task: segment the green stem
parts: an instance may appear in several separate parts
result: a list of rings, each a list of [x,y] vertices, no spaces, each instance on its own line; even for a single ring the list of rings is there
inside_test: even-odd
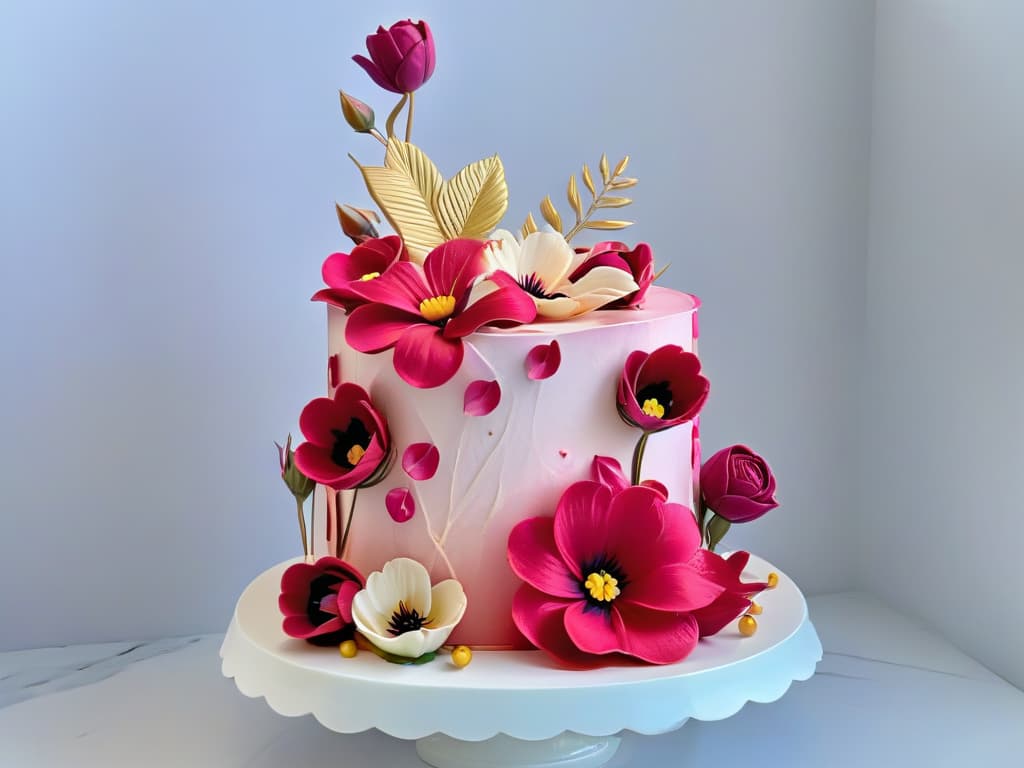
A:
[[[639,485],[641,481],[641,467],[645,449],[650,433],[644,431],[638,442],[633,453],[632,465],[631,480],[632,485]]]
[[[297,513],[301,536],[303,552],[304,557],[309,554],[307,532],[303,506],[303,500],[296,495]]]
[[[408,92],[408,100],[409,106],[407,118],[405,139],[406,143],[411,142],[411,134],[413,122],[414,104],[414,92]]]
[[[358,487],[353,490],[353,496],[340,545],[337,556],[340,558],[344,557],[345,550],[349,536],[354,513],[358,490]]]
[[[386,121],[386,133],[388,138],[394,137],[394,125],[402,109],[405,105],[408,99],[408,94],[404,94],[389,115]]]

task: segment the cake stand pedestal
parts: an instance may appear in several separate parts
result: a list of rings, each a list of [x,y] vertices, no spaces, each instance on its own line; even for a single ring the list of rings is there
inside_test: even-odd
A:
[[[706,640],[685,661],[669,666],[618,666],[583,672],[559,669],[540,651],[476,651],[470,666],[458,670],[444,656],[421,666],[393,665],[364,650],[354,659],[343,659],[335,649],[317,648],[284,635],[276,605],[282,573],[290,563],[283,563],[259,575],[241,595],[221,650],[222,670],[247,697],[263,697],[271,708],[285,717],[312,714],[324,727],[340,733],[356,733],[375,728],[397,738],[415,740],[419,757],[436,768],[597,768],[613,758],[623,729],[645,734],[665,733],[680,727],[689,719],[716,720],[732,716],[748,701],[767,703],[779,699],[793,682],[809,679],[822,655],[822,646],[808,617],[805,600],[795,584],[780,573],[780,585],[757,598],[764,610],[754,637],[740,637],[735,624]],[[745,580],[763,580],[774,567],[752,556]]]

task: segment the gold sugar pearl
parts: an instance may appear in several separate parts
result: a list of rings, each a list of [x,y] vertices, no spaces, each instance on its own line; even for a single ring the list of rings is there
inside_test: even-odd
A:
[[[779,577],[778,573],[774,572],[770,572],[767,577],[767,584],[768,588],[775,589],[778,585],[779,581]]]
[[[454,648],[451,652],[451,658],[453,665],[460,669],[467,666],[472,660],[472,652],[469,646],[461,645]]]
[[[751,602],[751,604],[747,612],[750,615],[757,616],[762,614],[763,610],[762,606],[755,602]]]
[[[744,615],[739,619],[738,627],[740,634],[745,637],[751,637],[756,633],[758,626],[756,621],[751,615]]]
[[[339,644],[339,652],[342,657],[348,659],[355,657],[358,652],[358,648],[354,640],[346,640]]]

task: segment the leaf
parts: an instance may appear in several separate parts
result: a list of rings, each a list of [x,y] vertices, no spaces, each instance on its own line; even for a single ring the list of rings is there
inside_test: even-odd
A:
[[[521,233],[524,240],[528,235],[538,231],[537,226],[531,212],[527,214],[526,219],[521,229]]]
[[[610,179],[609,168],[606,154],[603,153],[599,163],[599,167],[603,181],[607,185]]]
[[[484,239],[491,233],[506,212],[508,203],[508,192],[503,166],[499,157],[495,155],[466,166],[444,184],[436,203],[437,218],[447,239],[453,239],[458,237]]]
[[[617,208],[626,206],[632,203],[632,199],[625,197],[604,196],[597,201],[595,205],[596,208]]]
[[[613,177],[617,177],[624,173],[628,165],[630,158],[627,154],[620,161],[615,168],[613,173]]]
[[[597,195],[589,167],[584,163],[582,171],[582,177],[585,185],[594,199]]]
[[[542,215],[546,222],[558,232],[563,233],[561,219],[548,194],[542,201],[540,206]]]
[[[414,658],[400,656],[381,650],[367,641],[366,648],[384,660],[393,664],[408,665],[420,665],[431,661],[436,657],[437,653],[433,651]]]
[[[636,185],[638,180],[636,178],[626,177],[612,181],[609,185],[611,189],[624,189],[632,187]]]
[[[570,204],[576,213],[576,218],[577,222],[582,219],[583,213],[582,202],[578,190],[574,174],[569,179],[567,192],[567,196]]]
[[[422,197],[433,208],[436,200],[441,191],[443,184],[442,176],[434,164],[424,152],[414,145],[392,137],[388,142],[385,157],[385,166],[394,170],[405,173],[416,185]]]
[[[618,220],[592,220],[585,223],[585,228],[589,229],[604,230],[616,230],[623,229],[633,224],[634,222]]]
[[[708,550],[713,552],[717,545],[724,537],[732,525],[729,521],[716,515],[710,521],[707,526],[708,536]]]
[[[441,231],[429,200],[424,198],[421,188],[406,171],[385,167],[362,166],[353,158],[361,172],[370,195],[380,207],[385,217],[402,238],[412,257],[421,261],[429,251],[445,240]]]

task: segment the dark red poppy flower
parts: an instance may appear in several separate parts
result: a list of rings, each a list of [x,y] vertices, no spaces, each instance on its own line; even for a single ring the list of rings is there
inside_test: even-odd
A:
[[[355,629],[352,614],[352,601],[356,593],[363,589],[365,582],[359,571],[338,558],[324,557],[313,563],[295,563],[282,574],[279,608],[284,617],[282,627],[285,634],[318,645],[334,645],[352,637]]]

